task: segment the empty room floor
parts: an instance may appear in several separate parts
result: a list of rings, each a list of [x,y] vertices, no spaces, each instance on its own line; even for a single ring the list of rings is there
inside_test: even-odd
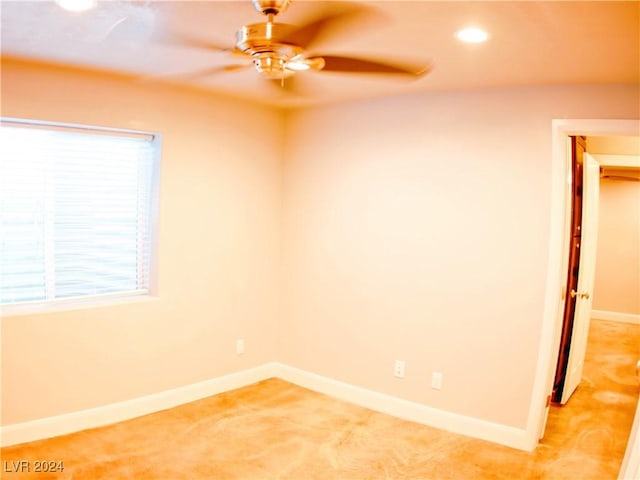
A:
[[[595,320],[591,325],[583,382],[565,407],[552,407],[545,437],[534,453],[524,452],[398,419],[322,395],[277,379],[270,379],[247,387],[125,422],[63,436],[2,449],[2,478],[9,479],[239,479],[551,479],[615,479],[623,457],[640,389],[633,366],[640,356],[640,326]],[[26,460],[33,471],[34,461],[50,460],[63,463],[64,470],[49,473],[15,472],[19,460]]]

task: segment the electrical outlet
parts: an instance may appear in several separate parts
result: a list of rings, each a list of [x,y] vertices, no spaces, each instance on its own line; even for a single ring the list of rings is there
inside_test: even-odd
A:
[[[404,378],[405,376],[405,362],[402,360],[396,360],[394,366],[394,376],[398,378]]]
[[[442,388],[443,378],[443,374],[440,372],[432,372],[431,387],[436,390],[441,390]]]
[[[236,342],[236,354],[238,355],[242,355],[245,351],[245,343],[243,339],[238,339]]]

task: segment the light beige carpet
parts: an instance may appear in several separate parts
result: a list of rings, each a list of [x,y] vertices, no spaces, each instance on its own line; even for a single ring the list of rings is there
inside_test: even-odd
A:
[[[553,407],[545,440],[532,454],[445,432],[368,410],[274,379],[165,411],[106,427],[2,449],[2,479],[48,478],[93,480],[102,479],[399,479],[615,479],[623,456],[639,391],[634,368],[635,360],[640,357],[640,326],[593,321],[584,381],[566,407]],[[9,472],[18,460],[26,460],[33,469],[36,460],[64,461],[64,471],[47,474]]]

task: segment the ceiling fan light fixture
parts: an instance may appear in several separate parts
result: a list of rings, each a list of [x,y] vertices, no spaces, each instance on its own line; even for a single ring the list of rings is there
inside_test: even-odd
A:
[[[93,8],[97,5],[97,0],[56,0],[56,3],[62,8],[66,10],[76,12],[80,12],[89,10]]]
[[[253,62],[258,72],[264,77],[271,79],[282,79],[293,74],[293,72],[287,69],[287,58],[274,52],[268,52],[254,56]]]
[[[325,65],[325,61],[322,57],[318,57],[308,58],[299,55],[293,58],[288,61],[286,67],[294,72],[310,70],[310,69],[318,71],[323,69]]]
[[[286,68],[290,70],[296,71],[303,71],[311,69],[311,65],[303,60],[304,59],[298,59],[296,60],[291,60],[286,64]]]
[[[479,28],[475,27],[471,27],[460,30],[456,33],[456,37],[461,41],[467,43],[482,43],[486,41],[489,36],[487,32]]]

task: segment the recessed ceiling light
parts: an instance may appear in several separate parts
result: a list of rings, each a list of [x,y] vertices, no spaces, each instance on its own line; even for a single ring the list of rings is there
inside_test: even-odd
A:
[[[488,33],[478,28],[472,27],[470,28],[466,28],[461,30],[456,33],[456,37],[461,41],[468,43],[482,43],[488,39]]]
[[[65,10],[79,12],[88,10],[95,7],[97,3],[97,0],[56,0],[56,3]]]

